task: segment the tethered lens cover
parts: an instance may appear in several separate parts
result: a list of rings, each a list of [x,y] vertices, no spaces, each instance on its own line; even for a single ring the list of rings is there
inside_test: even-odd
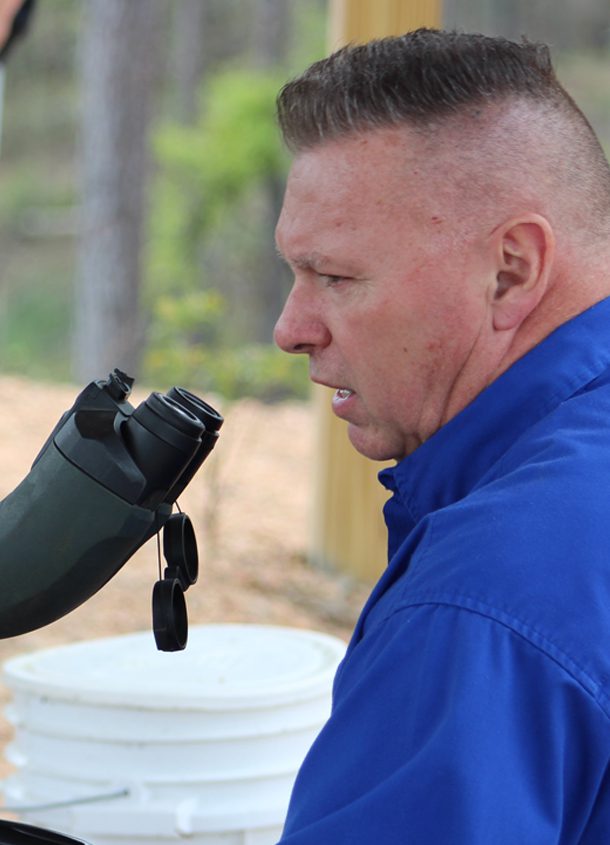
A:
[[[165,578],[177,578],[185,591],[192,585],[196,583],[198,576],[198,550],[193,526],[189,517],[184,513],[178,513],[172,515],[166,523],[163,529],[163,552],[168,565],[165,571]]]
[[[158,650],[167,652],[182,650],[186,647],[188,635],[188,620],[184,592],[178,579],[164,579],[156,582],[153,589],[152,604],[153,628],[155,640]]]

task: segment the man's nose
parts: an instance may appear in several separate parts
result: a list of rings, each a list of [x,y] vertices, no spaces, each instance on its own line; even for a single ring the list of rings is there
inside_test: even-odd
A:
[[[275,326],[274,335],[275,343],[285,352],[297,354],[301,353],[310,354],[315,350],[328,345],[331,335],[316,306],[309,298],[306,292],[295,283]]]

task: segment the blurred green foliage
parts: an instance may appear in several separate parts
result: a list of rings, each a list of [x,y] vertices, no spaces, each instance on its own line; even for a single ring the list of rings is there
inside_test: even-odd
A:
[[[210,252],[223,240],[227,251],[237,251],[249,243],[244,265],[256,260],[257,243],[265,236],[252,206],[267,180],[284,180],[288,164],[275,121],[274,100],[283,78],[275,72],[232,70],[218,73],[207,81],[199,120],[192,126],[169,124],[157,130],[154,146],[158,169],[153,195],[145,297],[149,311],[148,339],[144,361],[144,377],[154,383],[175,379],[195,389],[216,391],[229,398],[248,395],[267,400],[308,394],[308,382],[305,362],[287,357],[268,344],[242,343],[234,330],[242,321],[230,318],[243,302],[228,303],[226,274],[231,271],[231,261],[223,260],[216,273]],[[248,272],[233,265],[234,274]]]
[[[236,208],[269,176],[283,177],[287,168],[287,159],[281,144],[274,116],[274,100],[282,78],[269,73],[230,70],[211,78],[203,90],[204,100],[201,119],[193,126],[168,124],[158,129],[153,144],[158,170],[153,191],[151,207],[149,258],[149,280],[152,295],[190,289],[197,283],[203,271],[198,261],[198,254],[204,240],[220,229],[228,214],[236,214]]]
[[[16,45],[7,62],[0,153],[0,252],[2,259],[0,278],[0,359],[3,371],[21,373],[37,378],[67,380],[70,376],[72,301],[77,192],[75,160],[77,147],[78,85],[74,67],[80,21],[80,0],[55,0],[51,3],[38,2],[27,36]]]
[[[272,120],[276,88],[291,71],[257,72],[250,24],[256,5],[248,0],[211,0],[213,25],[201,88],[201,121],[195,128],[166,123],[173,110],[172,81],[167,74],[172,43],[171,25],[174,0],[164,0],[168,33],[159,56],[158,127],[153,132],[155,166],[150,189],[150,226],[142,302],[147,330],[142,377],[166,383],[179,381],[235,395],[257,395],[268,398],[307,394],[306,363],[291,360],[270,346],[248,343],[245,328],[251,303],[242,309],[233,300],[237,291],[231,280],[244,275],[244,266],[257,264],[269,234],[260,228],[261,183],[270,173],[282,181],[287,163]],[[78,52],[83,0],[39,2],[27,37],[17,46],[8,61],[0,165],[0,248],[4,257],[0,277],[0,358],[2,370],[42,378],[68,380],[71,376],[72,294],[79,221],[79,108]],[[297,68],[324,52],[325,3],[295,0],[289,64]],[[217,69],[239,65],[240,73]]]

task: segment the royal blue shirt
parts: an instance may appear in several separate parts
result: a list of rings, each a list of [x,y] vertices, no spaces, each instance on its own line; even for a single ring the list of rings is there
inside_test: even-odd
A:
[[[364,608],[334,683],[332,713],[297,776],[281,845],[587,845],[610,843],[610,300],[606,300],[561,327],[521,359],[408,458],[379,476],[393,494],[384,511],[389,534],[389,565]]]

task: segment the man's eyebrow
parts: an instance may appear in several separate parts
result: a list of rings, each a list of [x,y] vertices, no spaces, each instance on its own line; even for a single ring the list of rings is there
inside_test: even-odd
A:
[[[276,245],[276,253],[279,259],[291,266],[303,270],[310,270],[317,271],[319,267],[328,262],[327,258],[319,253],[315,253],[300,255],[293,258],[289,259],[282,253],[280,249]]]

